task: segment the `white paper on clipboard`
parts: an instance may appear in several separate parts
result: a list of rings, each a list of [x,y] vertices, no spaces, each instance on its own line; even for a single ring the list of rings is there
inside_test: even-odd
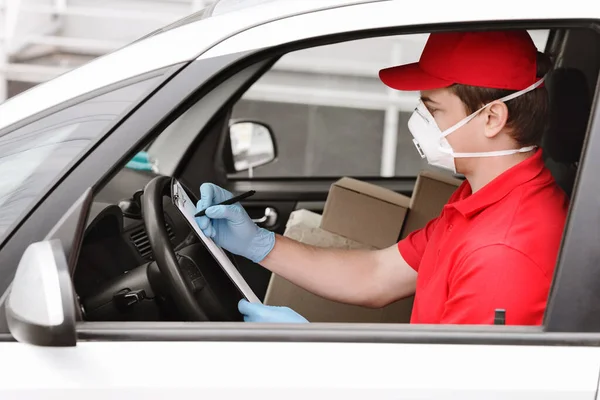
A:
[[[196,223],[194,216],[197,211],[195,206],[183,188],[177,180],[173,179],[172,190],[172,200],[174,204],[180,211],[186,219],[188,223],[206,247],[244,297],[251,303],[262,303],[221,248],[215,244],[213,240],[205,235]]]

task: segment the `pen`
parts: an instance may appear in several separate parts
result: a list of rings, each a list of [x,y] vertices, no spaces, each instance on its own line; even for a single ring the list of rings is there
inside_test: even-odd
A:
[[[234,197],[228,200],[226,200],[218,204],[213,205],[213,206],[220,205],[229,205],[234,204],[255,194],[256,192],[252,190],[239,195]],[[194,217],[200,217],[205,215],[206,210],[202,210],[194,215]]]

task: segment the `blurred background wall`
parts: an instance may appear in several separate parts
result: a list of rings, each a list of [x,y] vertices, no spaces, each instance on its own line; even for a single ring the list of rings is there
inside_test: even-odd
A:
[[[279,144],[279,159],[274,163],[255,169],[254,176],[285,177],[320,176],[414,176],[426,165],[417,155],[406,125],[419,93],[402,93],[389,90],[378,81],[377,71],[383,67],[417,60],[428,35],[410,35],[400,37],[378,38],[315,48],[286,55],[247,92],[235,108],[233,117],[258,119],[272,126]],[[115,50],[155,30],[212,4],[214,0],[0,0],[0,102],[104,54]],[[530,32],[539,49],[544,50],[547,31]],[[156,49],[159,58],[161,49]]]

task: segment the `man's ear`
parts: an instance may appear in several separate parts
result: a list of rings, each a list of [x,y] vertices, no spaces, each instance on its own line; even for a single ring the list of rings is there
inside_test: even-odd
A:
[[[506,126],[508,119],[508,109],[505,103],[500,101],[493,102],[484,110],[486,119],[485,124],[485,133],[486,137],[491,138],[495,137]]]

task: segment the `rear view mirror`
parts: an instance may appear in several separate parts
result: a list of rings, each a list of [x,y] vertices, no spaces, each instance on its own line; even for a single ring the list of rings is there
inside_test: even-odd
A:
[[[23,254],[10,289],[5,305],[6,316],[9,329],[14,338],[21,342],[43,346],[75,346],[76,342],[75,317],[75,304],[72,283],[70,277],[66,258],[60,240],[55,239],[31,244]]]
[[[229,128],[229,139],[233,168],[233,172],[239,172],[247,170],[251,172],[253,168],[270,163],[276,159],[277,155],[275,140],[271,128],[265,124],[253,121],[236,121],[231,124]]]

